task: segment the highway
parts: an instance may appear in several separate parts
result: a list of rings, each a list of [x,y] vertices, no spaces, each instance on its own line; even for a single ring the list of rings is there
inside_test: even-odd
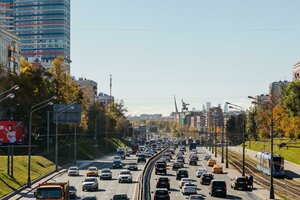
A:
[[[139,164],[139,171],[131,171],[133,175],[133,183],[118,183],[117,178],[121,169],[112,169],[112,161],[114,156],[108,156],[102,159],[92,161],[86,166],[80,169],[80,176],[73,176],[69,177],[66,173],[61,174],[50,181],[64,182],[69,180],[71,185],[75,186],[77,190],[78,200],[83,196],[90,195],[96,195],[99,199],[104,200],[111,199],[114,194],[119,194],[123,193],[127,194],[129,198],[133,200],[135,191],[137,188],[137,180],[143,169],[145,164]],[[98,178],[99,187],[98,191],[92,192],[83,192],[81,184],[85,177],[86,169],[90,166],[96,166],[99,170],[103,168],[111,168],[113,173],[113,180],[101,180]],[[136,162],[137,159],[135,155],[131,155],[130,157],[126,157],[126,160],[121,161],[125,164],[131,162]],[[34,199],[33,191],[21,199]]]
[[[199,157],[198,166],[189,166],[188,161],[189,152],[188,149],[184,155],[185,159],[185,164],[184,168],[188,169],[189,174],[189,178],[195,179],[198,187],[198,194],[201,194],[207,200],[211,199],[215,199],[218,197],[211,197],[209,194],[209,185],[200,185],[200,178],[197,178],[196,171],[199,167],[201,162],[210,173],[212,168],[206,165],[206,161],[202,159],[207,152],[205,148],[202,147],[197,149]],[[224,169],[225,173],[221,174],[214,174],[214,179],[225,180],[227,185],[227,195],[226,199],[241,199],[245,200],[248,199],[250,200],[255,199],[259,199],[253,192],[249,191],[244,191],[234,190],[230,188],[230,178],[227,176],[226,169],[222,168]],[[171,170],[171,165],[175,158],[176,160],[176,152],[172,160],[168,163],[168,167],[167,176],[170,180],[170,194],[171,200],[182,200],[187,198],[188,196],[184,196],[179,186],[179,181],[175,179],[176,172]],[[151,177],[151,191],[155,191],[156,179],[160,176],[165,176],[163,175],[156,175],[153,169]],[[151,199],[153,199],[153,194],[151,194]],[[223,199],[222,197],[218,199]]]

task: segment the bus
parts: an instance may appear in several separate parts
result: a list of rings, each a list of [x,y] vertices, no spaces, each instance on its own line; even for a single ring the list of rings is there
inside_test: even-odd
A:
[[[270,169],[271,163],[270,164],[271,157],[269,152],[257,152],[256,156],[256,165],[257,169],[264,173],[268,175],[271,175],[271,167]],[[273,154],[273,176],[276,177],[283,177],[284,175],[284,159],[281,155],[275,154]]]

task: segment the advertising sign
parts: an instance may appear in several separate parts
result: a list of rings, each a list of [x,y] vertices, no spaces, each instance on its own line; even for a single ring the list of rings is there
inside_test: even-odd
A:
[[[22,122],[14,121],[0,121],[0,144],[18,144],[22,143],[23,131],[22,126]]]

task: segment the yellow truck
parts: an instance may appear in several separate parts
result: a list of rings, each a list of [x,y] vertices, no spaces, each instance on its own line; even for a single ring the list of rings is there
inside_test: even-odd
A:
[[[69,194],[69,181],[67,182],[47,182],[39,184],[35,192],[34,193],[36,200],[68,200],[70,199]]]

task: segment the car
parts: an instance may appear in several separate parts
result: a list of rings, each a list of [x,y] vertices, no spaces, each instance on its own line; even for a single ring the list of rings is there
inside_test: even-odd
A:
[[[160,177],[157,179],[156,188],[167,188],[165,189],[170,190],[170,182],[169,178],[165,177]]]
[[[246,190],[247,188],[247,182],[245,177],[241,176],[239,177],[235,177],[231,179],[231,188],[235,189],[233,190],[239,189]]]
[[[180,164],[181,167],[179,168],[183,168],[184,167],[184,163],[183,160],[179,159],[178,158],[175,162]]]
[[[94,195],[91,196],[91,195],[87,196],[84,196],[80,199],[85,200],[98,200],[98,198]]]
[[[182,191],[183,195],[190,194],[197,194],[197,185],[189,182],[190,183],[185,183],[183,187],[182,186]]]
[[[201,177],[200,182],[202,185],[207,184],[209,185],[214,178],[213,174],[209,173],[203,173]]]
[[[170,162],[170,160],[169,156],[167,156],[163,155],[162,158],[163,159],[167,160],[166,161],[166,162]]]
[[[204,156],[204,160],[207,160],[211,159],[211,155],[209,154],[207,154]]]
[[[200,167],[196,170],[196,174],[199,179],[202,175],[202,174],[207,172],[207,169],[203,167]]]
[[[130,164],[129,162],[126,168],[129,170],[138,170],[138,164],[136,163],[131,162]]]
[[[148,152],[146,152],[145,155],[146,158],[148,158],[152,157],[152,153]]]
[[[111,200],[129,200],[129,197],[128,199],[127,194],[116,194],[116,196],[115,194]]]
[[[77,197],[77,188],[76,190],[75,186],[69,186],[69,195],[70,199],[76,199]]]
[[[193,165],[197,166],[197,159],[193,157],[191,157],[189,161],[189,165]]]
[[[123,165],[121,159],[114,159],[113,162],[113,168],[123,168]]]
[[[195,153],[191,153],[189,157],[190,158],[196,158],[198,162],[199,159],[199,156]]]
[[[182,188],[183,187],[185,183],[189,183],[196,182],[196,181],[190,178],[181,178],[180,182],[179,183],[179,188]]]
[[[78,167],[70,167],[68,170],[68,176],[79,176],[79,171]]]
[[[88,191],[92,190],[93,191],[97,191],[98,189],[98,183],[97,178],[93,177],[87,177],[82,183],[82,191]]]
[[[98,177],[99,175],[97,167],[93,166],[92,166],[88,168],[86,174],[87,177]]]
[[[176,180],[181,180],[181,178],[188,178],[189,174],[188,176],[188,171],[185,169],[178,169],[177,173],[176,174]]]
[[[215,162],[217,161],[213,159],[209,159],[207,162],[207,166],[208,166],[212,167],[218,163]]]
[[[128,170],[122,170],[119,175],[118,178],[118,182],[121,183],[125,182],[132,183],[133,179],[132,181],[132,175],[130,171]]]
[[[112,173],[110,169],[109,168],[105,168],[101,170],[100,175],[100,180],[102,180],[106,179],[111,180],[112,178]]]
[[[164,152],[163,156],[167,157],[169,161],[172,159],[171,153],[169,152],[165,153]]]
[[[214,165],[212,169],[212,173],[218,173],[222,174],[223,172],[223,167],[220,165],[216,165],[218,164]]]
[[[183,162],[184,164],[185,162],[185,158],[182,156],[177,156],[177,160],[182,160]]]
[[[139,154],[138,157],[137,161],[138,163],[141,162],[146,162],[146,158],[145,154]]]
[[[224,180],[213,180],[210,185],[209,194],[212,196],[220,196],[224,198],[227,196],[227,192],[226,183]]]
[[[170,196],[169,193],[170,193],[167,189],[163,188],[159,188],[155,190],[154,195],[154,200],[170,200]]]
[[[205,199],[203,195],[190,195],[190,196],[186,198],[189,200],[204,200]]]
[[[172,165],[172,170],[176,171],[181,168],[183,167],[182,163],[176,162],[175,161]]]
[[[118,160],[122,160],[121,156],[115,156],[113,159],[113,161]]]
[[[157,161],[155,164],[155,174],[165,174],[166,176],[167,172],[167,167],[166,163]]]

